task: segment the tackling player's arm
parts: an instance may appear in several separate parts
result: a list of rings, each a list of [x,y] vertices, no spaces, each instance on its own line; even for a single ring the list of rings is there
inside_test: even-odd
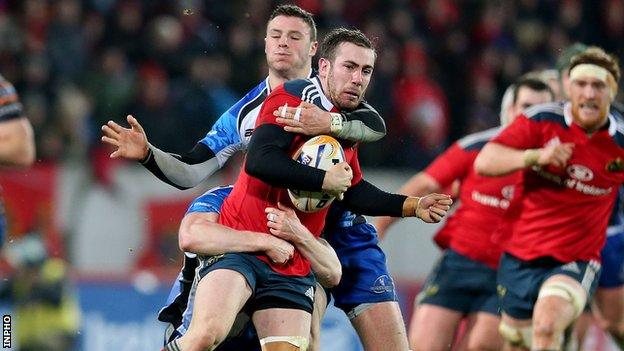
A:
[[[286,241],[269,234],[249,231],[239,231],[217,223],[219,214],[215,212],[192,212],[186,214],[181,223],[179,231],[179,245],[181,250],[198,254],[211,256],[225,253],[246,252],[264,252],[273,262],[281,264],[287,262],[292,256],[294,252],[294,247]]]
[[[386,133],[386,128],[384,120],[372,106],[365,102],[361,102],[357,109],[352,111],[336,113],[331,113],[323,110],[312,103],[302,102],[298,107],[285,106],[281,106],[273,112],[277,123],[284,124],[284,130],[290,132],[308,135],[314,135],[327,134],[338,138],[356,142],[372,142],[381,139]]]
[[[267,219],[267,226],[269,227],[271,234],[286,240],[294,245],[304,257],[308,259],[319,283],[325,287],[330,288],[336,286],[340,281],[342,272],[341,265],[336,253],[326,240],[319,238],[315,238],[311,232],[301,223],[293,209],[278,203],[278,208],[266,207]]]

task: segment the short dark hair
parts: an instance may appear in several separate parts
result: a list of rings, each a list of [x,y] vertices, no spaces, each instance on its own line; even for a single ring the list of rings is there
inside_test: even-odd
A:
[[[620,77],[620,71],[618,59],[614,56],[607,53],[601,48],[595,46],[591,46],[581,53],[572,57],[570,64],[568,68],[568,73],[576,66],[582,64],[593,64],[602,67],[611,73],[617,83]]]
[[[356,29],[336,28],[327,34],[324,38],[320,46],[319,53],[319,58],[324,58],[332,62],[334,62],[336,55],[336,49],[341,43],[348,42],[358,46],[370,49],[376,54],[375,49],[371,41],[360,31]]]
[[[310,35],[311,41],[317,41],[317,33],[316,26],[315,22],[311,13],[295,5],[280,5],[272,12],[267,22],[267,26],[270,21],[279,16],[292,17],[296,17],[302,19],[309,27],[310,31]]]
[[[531,76],[527,77],[522,76],[519,80],[514,83],[513,97],[512,104],[517,102],[519,92],[522,87],[528,88],[534,91],[541,92],[547,91],[551,95],[551,99],[554,100],[555,98],[555,94],[551,87],[547,83],[540,79]]]

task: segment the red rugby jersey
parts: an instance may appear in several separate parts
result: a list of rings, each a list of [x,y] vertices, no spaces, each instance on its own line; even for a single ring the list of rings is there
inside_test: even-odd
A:
[[[284,204],[291,204],[286,189],[272,186],[246,173],[243,167],[231,193],[224,201],[219,219],[220,223],[234,229],[269,233],[265,211],[265,207],[277,207],[278,201]],[[266,99],[261,109],[256,123],[256,127],[263,124],[277,124],[272,112],[280,106],[299,106],[302,101],[313,103],[328,111],[338,112],[322,92],[318,78],[313,78],[308,80],[296,80],[288,82],[273,91]],[[287,275],[304,276],[310,272],[310,263],[296,249],[293,258],[284,265],[273,264],[266,255],[258,255],[259,259],[269,264],[274,271]],[[312,213],[306,213],[295,210],[303,225],[309,229],[315,237],[319,237],[324,224],[328,208]],[[357,184],[362,178],[357,156],[357,147],[345,144],[341,140],[346,160],[353,169],[352,185]],[[312,137],[297,134],[287,152],[291,155],[304,143]]]
[[[504,244],[504,250],[524,260],[548,256],[563,262],[598,259],[605,240],[605,233],[618,188],[624,180],[624,140],[623,127],[611,114],[605,127],[590,136],[573,121],[570,103],[552,103],[535,106],[529,109],[492,141],[518,149],[540,148],[550,144],[571,142],[575,144],[573,154],[565,168],[547,167],[535,167],[523,171],[523,193],[517,211],[509,211],[505,216],[502,228],[510,232],[511,238]]]
[[[485,177],[478,175],[473,166],[474,161],[479,152],[486,143],[500,131],[500,127],[466,136],[455,143],[434,161],[424,172],[436,180],[442,188],[451,185],[456,179],[461,182],[459,194],[459,204],[455,211],[447,220],[444,226],[439,230],[434,239],[439,246],[443,248],[449,247],[467,257],[486,264],[492,268],[496,268],[501,254],[501,249],[493,235],[505,210],[509,207],[514,196],[514,186],[520,181],[520,173],[518,172],[502,177]]]

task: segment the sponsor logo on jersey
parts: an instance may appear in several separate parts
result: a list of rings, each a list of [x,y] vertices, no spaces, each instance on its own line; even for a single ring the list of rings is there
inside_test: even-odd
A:
[[[251,136],[253,132],[254,129],[252,128],[248,129],[245,129],[244,133],[244,137],[246,137],[246,138]]]
[[[569,176],[574,179],[581,181],[590,181],[594,178],[593,172],[589,168],[582,165],[576,164],[572,164],[567,167],[566,170]]]
[[[394,290],[394,283],[391,277],[385,274],[378,277],[373,284],[371,288],[371,290],[375,293],[381,294],[382,293],[393,292]]]
[[[510,200],[513,199],[515,186],[513,185],[507,185],[509,186],[505,186],[501,189],[501,193],[504,199]]]
[[[473,190],[471,193],[472,200],[482,205],[496,208],[507,209],[510,205],[510,201],[507,199],[502,199],[495,196],[487,195]],[[511,186],[511,187],[513,191],[513,186]]]

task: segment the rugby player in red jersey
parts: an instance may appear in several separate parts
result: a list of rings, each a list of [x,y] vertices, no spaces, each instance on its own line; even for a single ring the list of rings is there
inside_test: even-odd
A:
[[[492,236],[505,210],[509,207],[514,195],[514,185],[518,182],[519,174],[515,173],[503,177],[491,178],[478,175],[474,169],[473,163],[482,147],[495,136],[522,111],[532,105],[554,101],[553,91],[542,81],[535,78],[522,78],[512,85],[513,97],[509,108],[503,106],[502,126],[469,135],[454,143],[427,168],[410,179],[398,192],[416,196],[440,191],[452,185],[457,179],[460,183],[459,197],[460,205],[434,238],[438,246],[445,251],[442,258],[432,271],[418,298],[410,326],[410,347],[414,350],[446,350],[452,345],[462,318],[467,318],[467,330],[459,344],[458,350],[500,350],[503,343],[497,331],[500,322],[496,289],[496,270],[501,251]],[[384,217],[377,221],[378,232],[382,234],[396,219]]]
[[[624,180],[624,135],[621,131],[623,126],[608,111],[615,96],[620,72],[616,59],[599,48],[590,48],[572,59],[569,69],[568,102],[541,105],[528,109],[496,137],[485,146],[475,161],[475,168],[481,175],[500,176],[521,170],[523,178],[519,206],[505,214],[502,226],[510,237],[504,243],[498,274],[498,292],[503,313],[499,330],[507,342],[508,347],[536,350],[561,350],[565,333],[580,314],[595,288],[600,267],[600,252],[604,244],[606,229],[619,187]]]
[[[273,111],[282,105],[297,106],[303,101],[313,103],[328,111],[353,110],[362,99],[373,70],[375,53],[371,43],[360,31],[340,29],[331,32],[322,43],[319,64],[319,77],[306,80],[289,81],[272,92],[263,105],[250,143],[245,165],[230,196],[224,202],[219,222],[234,229],[267,232],[267,220],[271,223],[274,213],[265,213],[266,207],[276,207],[278,201],[288,203],[287,188],[327,192],[339,196],[344,193],[343,203],[355,212],[373,215],[416,216],[427,222],[437,222],[445,215],[451,202],[449,196],[434,194],[420,198],[385,193],[362,179],[357,158],[357,144],[341,141],[348,162],[337,164],[327,172],[302,165],[291,159],[291,154],[310,137],[284,132],[283,125],[277,123]],[[315,281],[308,262],[296,250],[293,259],[283,265],[275,265],[263,255],[237,253],[204,259],[197,270],[201,279],[196,292],[193,318],[186,334],[167,346],[168,350],[194,350],[213,349],[222,341],[238,311],[245,308],[252,316],[263,350],[306,350],[308,339]],[[324,223],[326,209],[315,213],[297,213],[301,221],[315,236],[319,236]]]

